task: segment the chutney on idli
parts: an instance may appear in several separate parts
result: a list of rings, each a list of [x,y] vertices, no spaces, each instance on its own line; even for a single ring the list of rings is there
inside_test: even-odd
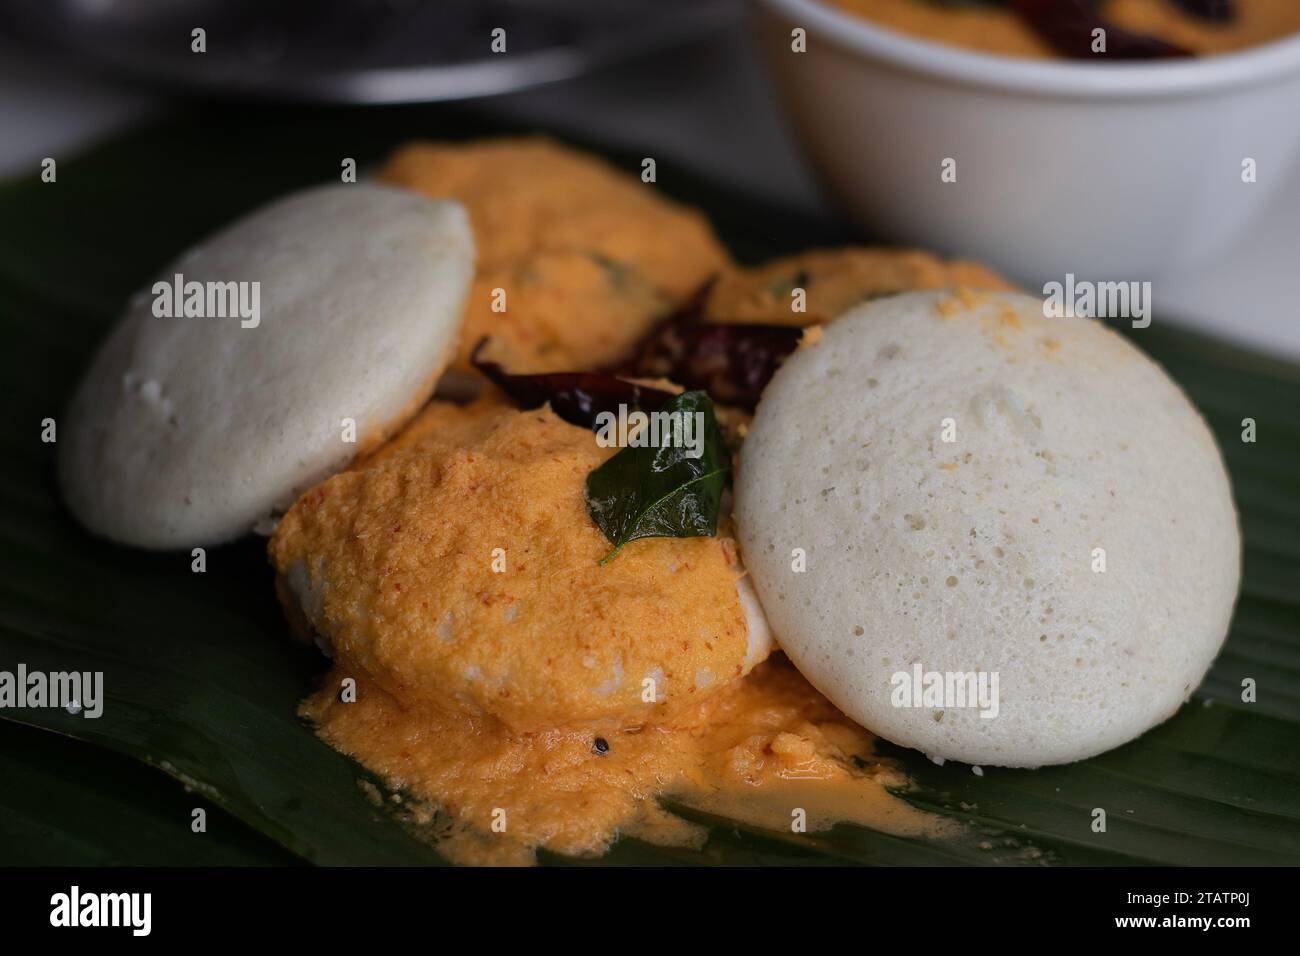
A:
[[[741,573],[730,537],[654,538],[602,566],[610,545],[588,516],[584,495],[586,476],[615,450],[598,446],[592,431],[563,422],[549,407],[524,412],[490,397],[464,408],[435,400],[404,435],[358,468],[330,478],[304,495],[284,517],[270,543],[271,558],[317,633],[327,637],[335,653],[354,661],[393,693],[498,719],[517,731],[536,731],[569,722],[619,715],[633,720],[670,712],[696,695],[747,672],[771,651],[762,617],[748,618],[738,589]],[[655,692],[647,701],[645,679],[652,679]]]
[[[906,291],[956,288],[1007,290],[1014,288],[1008,281],[981,264],[961,259],[948,259],[917,249],[877,247],[849,247],[812,250],[772,260],[753,267],[731,269],[720,274],[710,289],[704,305],[704,318],[717,322],[769,323],[787,325],[817,325],[826,323],[865,301]],[[802,309],[794,310],[796,289],[803,291]]]
[[[431,197],[456,200],[466,206],[476,237],[480,259],[474,285],[467,298],[461,349],[452,367],[459,372],[471,371],[470,352],[482,337],[492,336],[515,369],[527,372],[564,371],[599,367],[619,361],[658,319],[669,313],[731,260],[701,213],[664,198],[658,188],[594,156],[539,136],[458,143],[415,142],[397,149],[378,173],[381,181]]]
[[[1171,716],[1199,684],[1225,638],[1240,575],[1240,538],[1227,475],[1211,432],[1181,390],[1137,348],[1093,319],[1045,317],[1041,300],[1017,293],[915,293],[869,302],[827,326],[817,344],[796,351],[775,375],[758,406],[738,461],[735,514],[741,550],[776,639],[805,676],[853,719],[897,744],[973,764],[1030,767],[1079,760],[1122,744]],[[998,699],[990,707],[921,692],[934,674],[973,691],[975,677],[996,677]]]
[[[942,833],[946,826],[885,792],[907,780],[872,751],[872,737],[842,716],[786,663],[765,661],[773,646],[725,525],[715,537],[656,537],[631,542],[603,565],[610,544],[589,517],[584,497],[585,477],[617,450],[598,446],[592,431],[563,422],[548,407],[519,411],[490,392],[465,408],[436,401],[385,448],[306,493],[285,516],[269,545],[281,598],[296,627],[316,635],[334,659],[332,672],[302,710],[329,743],[356,758],[399,791],[416,822],[434,824],[439,847],[457,862],[530,862],[537,847],[580,856],[603,852],[620,833],[675,846],[697,842],[701,831],[658,806],[662,795],[780,827],[794,804],[807,808],[812,830],[849,818],[898,833]],[[509,827],[500,834],[491,826],[497,811],[509,814]]]

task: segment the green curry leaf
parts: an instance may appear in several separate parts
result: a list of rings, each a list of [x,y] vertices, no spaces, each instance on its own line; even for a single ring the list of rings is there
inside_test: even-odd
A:
[[[615,557],[626,543],[643,538],[712,536],[716,530],[725,477],[730,468],[730,458],[710,399],[704,391],[685,391],[663,405],[657,414],[671,416],[660,421],[673,423],[671,428],[662,428],[659,443],[625,447],[592,472],[587,479],[587,509],[590,516],[615,548],[601,560],[602,565]]]

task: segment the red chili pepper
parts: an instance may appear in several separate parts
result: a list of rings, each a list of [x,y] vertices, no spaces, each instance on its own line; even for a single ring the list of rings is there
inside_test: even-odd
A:
[[[689,389],[703,389],[715,402],[752,409],[776,369],[797,346],[803,329],[795,326],[707,322],[701,316],[712,281],[701,288],[684,306],[654,329],[641,343],[633,357],[618,370],[624,374],[667,378]]]
[[[620,404],[630,410],[655,411],[675,395],[671,392],[640,385],[606,372],[575,372],[528,374],[510,374],[500,364],[481,359],[480,354],[489,340],[485,337],[478,342],[471,355],[471,364],[524,409],[536,408],[548,402],[559,417],[572,424],[590,428],[595,426],[597,415],[605,410],[617,415]]]

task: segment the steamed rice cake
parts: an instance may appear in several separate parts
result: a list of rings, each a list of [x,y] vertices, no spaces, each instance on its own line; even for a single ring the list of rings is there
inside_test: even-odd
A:
[[[1227,476],[1209,429],[1178,387],[1133,345],[1092,319],[1045,319],[1040,300],[1020,294],[916,292],[868,303],[830,324],[817,344],[798,350],[778,372],[762,398],[740,457],[736,486],[737,538],[775,636],[806,677],[850,716],[886,739],[941,757],[979,764],[1033,766],[1078,760],[1122,744],[1172,715],[1201,681],[1225,637],[1239,583],[1240,539]],[[996,706],[954,706],[955,696],[920,693],[930,675],[996,675]]]
[[[474,271],[474,238],[463,207],[380,185],[361,183],[304,189],[249,213],[176,258],[149,292],[136,296],[99,350],[70,402],[58,447],[58,473],[65,500],[78,521],[95,533],[126,544],[162,549],[216,544],[241,536],[290,505],[299,493],[381,443],[420,410],[456,349],[463,307]],[[187,288],[184,314],[173,313],[162,290]],[[233,298],[237,289],[248,314],[225,314],[229,303],[214,292]]]

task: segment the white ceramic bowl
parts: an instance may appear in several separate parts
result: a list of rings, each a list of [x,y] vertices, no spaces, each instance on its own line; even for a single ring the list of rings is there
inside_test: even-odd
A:
[[[1300,155],[1300,35],[1228,55],[1165,62],[1093,63],[1020,59],[976,53],[898,34],[814,0],[760,0],[758,22],[763,45],[794,124],[828,187],[874,237],[981,258],[1024,282],[1039,283],[1067,274],[1113,279],[1147,279],[1201,266],[1228,248],[1275,199]],[[791,30],[806,29],[807,53],[791,52]],[[941,163],[956,159],[957,182],[941,182]],[[1242,182],[1243,160],[1255,159],[1257,181]]]

